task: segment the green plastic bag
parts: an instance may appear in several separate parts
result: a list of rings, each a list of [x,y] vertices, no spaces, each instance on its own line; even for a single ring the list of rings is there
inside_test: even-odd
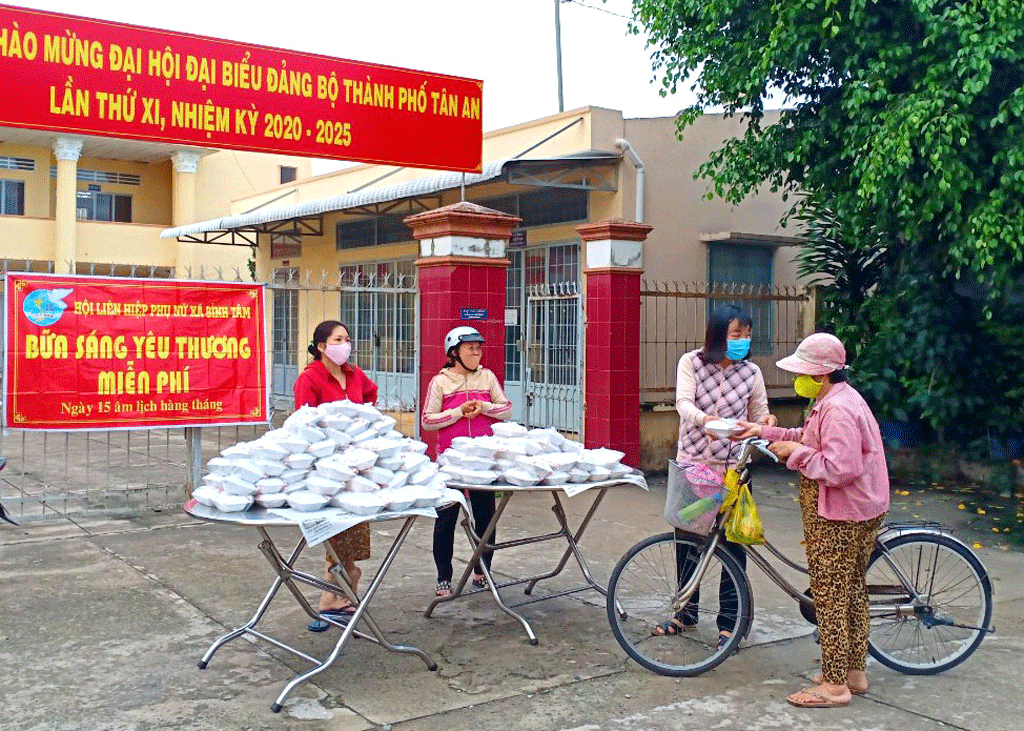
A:
[[[760,545],[765,543],[764,529],[754,500],[747,484],[741,484],[735,498],[731,513],[726,524],[726,538],[732,542],[744,545]]]

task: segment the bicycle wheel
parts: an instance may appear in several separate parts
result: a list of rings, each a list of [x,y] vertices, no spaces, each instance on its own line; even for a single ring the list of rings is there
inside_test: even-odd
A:
[[[993,608],[991,584],[984,566],[966,546],[947,536],[936,533],[900,535],[885,541],[886,555],[877,546],[870,560],[867,573],[871,626],[869,653],[887,667],[908,674],[921,675],[939,673],[954,667],[968,658],[979,646],[991,619]],[[917,600],[910,595],[900,577],[900,573],[910,582],[919,596]]]
[[[616,640],[631,658],[647,669],[668,676],[696,676],[719,665],[734,651],[749,629],[751,621],[752,597],[746,575],[734,558],[718,545],[698,585],[699,596],[695,595],[682,611],[677,613],[674,605],[679,588],[693,575],[702,546],[696,539],[677,538],[672,532],[653,536],[635,545],[620,559],[610,578],[606,606],[609,621]],[[654,627],[675,616],[688,628],[674,635],[658,636],[652,634]],[[722,648],[717,648],[719,629],[716,619],[732,629],[732,635]]]

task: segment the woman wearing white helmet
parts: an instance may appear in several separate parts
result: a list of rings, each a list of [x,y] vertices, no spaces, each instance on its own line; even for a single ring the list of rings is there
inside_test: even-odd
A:
[[[439,455],[447,450],[454,438],[460,436],[474,437],[492,434],[491,425],[498,420],[507,420],[511,414],[511,405],[493,372],[480,366],[484,338],[474,327],[462,326],[450,330],[445,339],[445,349],[448,362],[431,381],[428,387],[421,420],[421,427],[427,431],[438,431],[436,450]],[[452,564],[458,505],[438,511],[433,533],[433,554],[437,571],[436,597],[451,595]],[[482,532],[494,515],[495,497],[492,491],[468,490],[476,529]],[[486,588],[483,572],[476,570],[472,583],[478,588]],[[490,567],[491,551],[483,554],[483,561]]]

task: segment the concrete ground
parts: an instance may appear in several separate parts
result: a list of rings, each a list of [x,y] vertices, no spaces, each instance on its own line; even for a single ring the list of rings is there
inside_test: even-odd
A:
[[[540,731],[562,729],[621,731],[675,729],[971,729],[999,731],[1022,728],[1024,701],[1019,679],[1024,673],[1024,558],[1003,533],[972,522],[978,511],[955,494],[926,490],[894,495],[893,518],[935,518],[957,526],[960,537],[977,544],[995,587],[994,633],[965,664],[939,676],[903,676],[870,661],[871,692],[844,709],[807,710],[790,707],[784,698],[815,673],[816,644],[794,603],[752,567],[755,590],[755,628],[747,644],[719,668],[695,679],[674,679],[651,674],[628,660],[611,635],[601,597],[590,591],[523,608],[541,640],[532,647],[516,622],[500,612],[486,595],[439,606],[430,620],[421,615],[434,586],[429,520],[419,520],[374,603],[374,614],[394,640],[420,645],[441,667],[431,673],[417,657],[389,654],[365,642],[352,642],[334,667],[293,691],[280,715],[269,707],[291,676],[307,663],[273,647],[236,639],[222,648],[203,672],[195,664],[216,636],[246,620],[271,580],[270,567],[256,549],[257,534],[249,529],[195,522],[176,510],[127,519],[90,518],[0,527],[0,580],[3,602],[0,618],[0,727],[6,730],[267,729]],[[619,556],[640,538],[662,530],[663,481],[653,480],[649,494],[631,487],[610,494],[582,543],[597,580],[605,582]],[[799,518],[792,477],[784,472],[765,472],[756,491],[768,536],[785,550],[801,556]],[[326,651],[333,633],[307,633],[304,616],[287,596],[267,613],[264,629],[313,653]],[[544,496],[516,496],[500,528],[502,540],[554,522]],[[552,545],[505,551],[494,562],[499,575],[526,575],[550,564],[558,552]],[[378,561],[398,524],[375,525],[374,552]],[[314,548],[301,559],[307,569],[317,571],[323,551]],[[577,518],[590,503],[586,493],[568,502]],[[281,528],[274,539],[290,546],[297,532]],[[551,583],[567,587],[579,577],[569,572]],[[458,537],[457,557],[466,559],[465,539]]]

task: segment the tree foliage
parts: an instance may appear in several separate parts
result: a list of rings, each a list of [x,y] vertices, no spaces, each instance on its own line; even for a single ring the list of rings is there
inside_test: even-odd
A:
[[[1018,0],[943,1],[916,0],[635,0],[634,31],[647,33],[655,67],[666,91],[675,91],[695,74],[697,102],[680,115],[681,130],[711,106],[742,116],[750,123],[744,137],[728,141],[702,168],[721,195],[737,202],[764,183],[774,189],[829,191],[836,214],[857,230],[878,227],[902,235],[908,242],[930,241],[952,275],[971,269],[1005,286],[1010,267],[1024,260],[1024,13]],[[783,93],[788,104],[778,124],[762,125],[765,100],[772,93]]]
[[[918,424],[927,435],[964,444],[1020,433],[1019,414],[1024,406],[1024,388],[1016,368],[1024,342],[1024,308],[1002,300],[994,305],[979,287],[973,293],[935,272],[932,262],[909,254],[900,240],[885,240],[880,231],[867,241],[854,242],[843,225],[828,208],[810,197],[802,201],[797,216],[804,225],[804,243],[798,256],[800,274],[813,283],[822,283],[820,320],[846,344],[850,360],[854,364],[853,381],[873,405],[879,418]],[[984,317],[986,305],[993,316]]]
[[[872,401],[891,417],[920,418],[943,435],[966,440],[991,431],[995,422],[978,414],[1002,411],[990,392],[1003,356],[1019,362],[1024,340],[1017,338],[1020,312],[1005,296],[1024,271],[1024,12],[1018,0],[634,0],[633,32],[647,36],[655,72],[666,94],[692,82],[697,101],[679,114],[679,135],[708,108],[743,118],[746,132],[714,151],[700,169],[718,195],[734,203],[763,186],[786,193],[800,192],[793,210],[808,234],[801,258],[803,274],[829,279],[825,317],[852,345],[863,385],[869,375]],[[767,124],[764,108],[772,94],[786,99],[777,123]],[[1009,383],[999,386],[1017,394],[1011,406],[1022,407],[1020,390]]]

